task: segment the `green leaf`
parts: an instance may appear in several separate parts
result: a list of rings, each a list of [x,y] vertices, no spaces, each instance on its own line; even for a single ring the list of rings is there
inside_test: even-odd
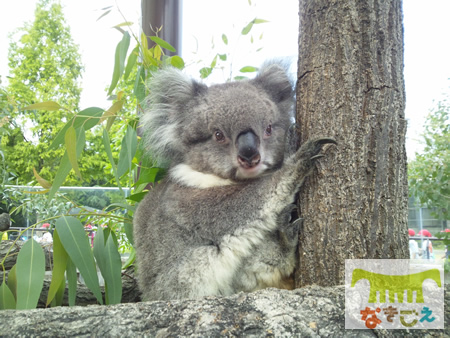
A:
[[[124,80],[128,79],[129,75],[131,72],[136,63],[138,55],[139,55],[139,46],[136,46],[131,53],[128,58],[127,64],[125,68],[124,79]]]
[[[68,128],[72,126],[76,129],[83,126],[84,130],[88,130],[95,126],[100,120],[104,111],[104,109],[96,107],[91,107],[81,111],[76,115],[59,131],[57,135],[54,139],[49,149],[53,149],[64,142],[66,133]]]
[[[70,126],[67,130],[65,136],[65,143],[68,156],[69,160],[70,163],[77,176],[81,179],[83,179],[79,170],[76,152],[76,131],[74,127]]]
[[[118,251],[118,248],[114,240],[112,235],[110,235],[107,240],[105,249],[106,257],[106,265],[105,267],[106,275],[104,275],[105,281],[105,286],[106,292],[108,296],[108,304],[117,304],[121,302],[122,296],[122,289],[121,272],[122,264],[120,255]]]
[[[145,70],[144,66],[141,66],[138,70],[134,86],[134,88],[133,92],[139,102],[141,102],[145,99],[146,95],[145,78]]]
[[[132,167],[132,161],[136,152],[137,146],[137,135],[135,130],[131,126],[127,126],[127,131],[125,135],[122,140],[122,146],[119,155],[119,159],[117,171],[119,177],[122,177],[126,172],[131,171]]]
[[[170,64],[175,67],[179,69],[184,69],[185,65],[184,60],[179,56],[175,55],[170,58]]]
[[[105,128],[104,130],[103,128],[103,144],[109,160],[116,180],[116,182],[120,190],[122,191],[121,185],[120,184],[120,180],[117,172],[117,168],[114,160],[110,146],[110,141],[108,133]]]
[[[216,55],[213,60],[210,66],[211,68],[215,68],[215,67],[217,63],[217,59],[218,55]]]
[[[37,306],[40,294],[42,290],[45,272],[45,256],[42,247],[33,239],[29,239],[23,246],[18,255],[17,260],[16,272],[17,278],[17,309],[33,309]]]
[[[59,288],[58,288],[54,298],[51,303],[52,308],[53,307],[58,306],[62,306],[64,299],[66,284],[65,279],[63,279],[60,284]]]
[[[267,23],[270,21],[267,20],[255,18],[253,22],[254,24],[258,24]]]
[[[16,307],[16,302],[13,294],[7,285],[5,281],[4,280],[2,284],[0,287],[0,310],[11,309],[15,309]]]
[[[63,216],[56,221],[56,230],[58,231],[62,245],[75,265],[78,269],[83,277],[87,287],[92,291],[100,304],[103,304],[102,294],[100,290],[96,267],[92,251],[85,231],[80,221],[73,217]]]
[[[200,77],[203,79],[207,78],[212,72],[212,68],[208,67],[203,67],[205,68],[200,69]]]
[[[132,223],[124,223],[124,227],[125,233],[130,244],[134,246],[134,242],[133,227]]]
[[[167,42],[160,38],[156,36],[150,36],[149,38],[154,42],[163,48],[164,48],[172,52],[176,52],[176,49]]]
[[[72,167],[70,163],[68,155],[66,151],[62,159],[51,188],[48,197],[49,200],[53,198],[54,195],[61,185],[62,185],[70,171]],[[81,152],[84,147],[85,139],[85,133],[83,128],[79,128],[77,131],[77,139],[78,141],[76,145],[76,154],[77,158],[80,156]]]
[[[243,29],[242,28],[241,35],[247,35],[251,30],[253,26],[254,22],[253,21],[249,22]]]
[[[66,272],[67,279],[68,283],[68,300],[69,306],[74,306],[75,304],[76,299],[77,283],[77,274],[76,267],[72,260],[71,261],[70,256],[67,261]]]
[[[134,262],[136,257],[136,253],[134,247],[132,247],[130,253],[129,257],[128,258],[124,263],[122,267],[122,269],[125,269],[132,265]]]
[[[47,102],[43,102],[32,104],[22,109],[27,110],[37,110],[56,111],[62,109],[62,108],[57,102],[51,101],[45,101]]]
[[[67,265],[68,255],[62,244],[60,240],[59,235],[56,229],[53,234],[53,265],[52,278],[49,289],[47,299],[46,305],[48,306],[52,301],[56,295],[61,286],[61,283],[65,285],[65,281],[64,274],[66,270]]]
[[[8,276],[7,284],[12,293],[16,300],[17,298],[17,284],[16,267],[16,263],[10,270]]]
[[[146,191],[142,192],[131,195],[125,199],[137,202],[140,202],[145,196],[148,192],[149,191]]]
[[[220,59],[223,61],[226,61],[227,59],[227,55],[225,54],[218,54]]]
[[[240,72],[245,73],[254,72],[258,71],[258,68],[256,67],[251,66],[247,66],[242,68],[241,67]]]
[[[269,21],[262,19],[255,18],[244,27],[241,33],[243,35],[247,35],[251,30],[254,24],[260,24],[269,22]]]
[[[227,44],[228,46],[228,39],[226,35],[224,34],[222,34],[222,40],[226,46]]]
[[[111,95],[112,92],[115,88],[119,80],[123,73],[126,57],[130,42],[130,36],[128,32],[124,32],[122,39],[118,44],[116,48],[115,55],[115,61],[112,80],[111,81],[107,95]]]

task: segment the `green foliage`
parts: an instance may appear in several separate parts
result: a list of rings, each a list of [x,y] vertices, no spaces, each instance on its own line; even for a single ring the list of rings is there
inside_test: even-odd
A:
[[[61,306],[63,292],[67,282],[69,294],[69,305],[75,305],[77,279],[76,268],[80,271],[85,282],[101,305],[103,301],[97,274],[97,266],[105,281],[105,304],[120,303],[122,295],[121,274],[122,264],[119,252],[127,251],[130,255],[124,267],[130,266],[134,260],[132,221],[135,206],[146,194],[149,186],[156,184],[165,174],[165,168],[157,167],[145,150],[139,136],[137,112],[142,111],[142,104],[148,93],[146,83],[158,68],[168,64],[183,70],[185,63],[180,56],[166,57],[165,50],[175,52],[175,48],[158,36],[159,29],[150,38],[142,34],[140,38],[120,28],[130,26],[128,21],[113,27],[124,33],[115,50],[115,61],[108,93],[114,101],[108,110],[92,107],[79,111],[78,107],[79,89],[77,81],[81,73],[79,57],[68,30],[64,25],[60,6],[49,0],[40,0],[36,12],[36,21],[25,28],[21,41],[12,43],[10,53],[10,66],[18,68],[8,91],[17,99],[13,103],[0,93],[0,109],[7,107],[7,116],[22,123],[18,131],[6,128],[4,134],[9,138],[1,144],[8,148],[8,160],[20,169],[22,183],[32,177],[22,174],[32,172],[35,179],[44,190],[29,194],[24,204],[17,205],[16,191],[8,191],[8,207],[16,213],[37,209],[39,215],[33,224],[18,235],[45,222],[54,224],[53,237],[54,262],[50,287],[46,305]],[[25,282],[36,287],[22,307],[36,307],[35,294],[42,290],[41,272],[42,268],[41,249],[33,239],[26,243],[28,249],[21,255],[23,263],[9,273],[8,284],[3,283],[0,288],[0,309],[15,308],[20,304],[16,299]],[[112,180],[120,189],[120,196],[110,196],[106,199],[98,196],[84,196],[75,203],[69,194],[57,193],[62,184],[93,176],[89,183],[103,184]],[[216,53],[212,62],[201,70],[202,78],[208,76],[230,59],[230,52]],[[253,19],[241,30],[240,37],[248,37],[254,42],[251,32],[254,25],[266,22],[261,19]],[[97,230],[92,250],[86,230],[92,224]],[[241,68],[241,73],[255,72],[257,67],[248,66]],[[33,135],[28,141],[24,126],[27,122]],[[222,37],[223,46],[229,48],[231,43],[224,33]],[[47,43],[55,49],[54,54],[44,49]],[[111,10],[109,6],[99,18],[106,16]],[[8,253],[0,263],[2,268]],[[97,210],[85,207],[92,204]],[[69,215],[77,209],[77,215]],[[130,48],[133,41],[137,44]]]
[[[423,153],[417,154],[415,159],[408,165],[408,171],[410,195],[416,198],[419,203],[433,209],[436,217],[443,220],[450,219],[450,147],[450,129],[449,122],[450,104],[446,99],[437,104],[437,107],[427,117],[423,139],[425,146]]]
[[[50,0],[41,0],[37,3],[34,22],[27,24],[12,35],[8,56],[11,76],[7,90],[10,104],[7,110],[8,119],[15,122],[5,128],[7,132],[2,138],[1,144],[8,166],[16,169],[19,184],[25,184],[33,180],[33,167],[42,176],[52,181],[65,150],[61,148],[53,148],[49,147],[66,121],[77,111],[81,90],[80,82],[83,69],[79,52],[71,37],[69,29],[65,21],[60,3]],[[79,170],[69,176],[70,184],[78,183],[79,176],[84,177],[89,185],[106,183],[111,177],[100,172],[107,162],[105,155],[100,151],[101,135],[96,130],[86,133],[85,153],[79,164]],[[44,105],[32,105],[38,102],[51,101],[55,106]],[[64,103],[70,110],[62,108],[56,102]],[[28,110],[23,109],[28,105]]]

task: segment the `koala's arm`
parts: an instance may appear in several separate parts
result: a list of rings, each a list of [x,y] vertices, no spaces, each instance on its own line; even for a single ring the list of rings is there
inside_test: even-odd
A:
[[[278,217],[294,199],[296,193],[306,177],[310,174],[323,144],[335,142],[329,139],[320,139],[308,142],[286,160],[282,168],[272,174],[242,183],[206,189],[199,189],[180,186],[168,180],[162,184],[143,201],[135,218],[135,240],[138,256],[141,289],[145,299],[195,298],[208,295],[227,295],[237,292],[235,281],[242,265],[254,252],[254,248],[265,245],[266,240],[276,232],[280,225]]]

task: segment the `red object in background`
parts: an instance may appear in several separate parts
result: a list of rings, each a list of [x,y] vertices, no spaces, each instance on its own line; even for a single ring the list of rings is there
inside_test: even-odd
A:
[[[424,229],[420,231],[419,232],[418,234],[419,236],[432,237],[431,233],[428,230]]]
[[[412,229],[410,229],[408,230],[409,236],[414,236],[415,235],[415,231]]]
[[[48,223],[44,223],[44,225],[43,223],[41,227],[44,228],[49,228],[50,226],[50,224]]]
[[[446,228],[448,229],[446,229],[440,232],[446,232],[446,233],[450,232],[450,229]]]

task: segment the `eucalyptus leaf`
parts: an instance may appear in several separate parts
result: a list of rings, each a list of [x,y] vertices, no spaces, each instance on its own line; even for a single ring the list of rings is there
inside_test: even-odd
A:
[[[17,285],[17,309],[33,309],[37,307],[40,294],[42,290],[45,272],[45,256],[42,247],[33,239],[29,239],[23,246],[18,255],[16,267]]]
[[[137,146],[137,135],[135,130],[130,126],[128,125],[126,133],[122,140],[122,146],[119,155],[119,159],[117,171],[119,177],[122,177],[126,172],[131,171],[132,167],[132,161],[136,152]]]
[[[68,158],[73,170],[74,170],[77,176],[81,179],[82,179],[81,173],[80,173],[78,165],[76,150],[76,141],[77,143],[76,135],[76,131],[74,127],[70,126],[67,130],[65,136],[65,142]]]
[[[16,302],[13,294],[9,288],[4,280],[0,287],[0,310],[11,309],[15,309],[16,307]]]
[[[46,305],[48,306],[52,301],[58,292],[61,287],[61,283],[65,285],[65,273],[68,259],[68,255],[62,244],[60,240],[59,235],[57,229],[53,233],[53,265],[52,278],[49,289],[47,297]],[[57,305],[59,305],[57,301]]]
[[[111,81],[107,95],[111,95],[112,92],[115,88],[119,80],[122,75],[124,70],[126,57],[130,42],[130,37],[129,33],[125,31],[121,40],[116,47],[115,56],[115,61],[112,80]]]
[[[37,110],[56,111],[62,109],[62,108],[57,102],[51,101],[45,101],[47,102],[43,102],[32,104],[22,109],[27,110]]]
[[[163,48],[164,48],[172,52],[176,52],[176,49],[171,45],[167,42],[160,38],[156,36],[150,36],[149,38],[154,42]]]
[[[93,293],[100,304],[103,304],[102,294],[100,290],[96,267],[92,251],[85,231],[80,221],[73,217],[63,216],[56,221],[56,229],[60,237],[61,242],[68,255],[80,272],[87,286]]]
[[[66,270],[66,275],[68,283],[68,300],[69,306],[74,306],[75,304],[76,299],[77,283],[77,274],[76,267],[72,260],[71,261],[70,256],[67,261]]]

